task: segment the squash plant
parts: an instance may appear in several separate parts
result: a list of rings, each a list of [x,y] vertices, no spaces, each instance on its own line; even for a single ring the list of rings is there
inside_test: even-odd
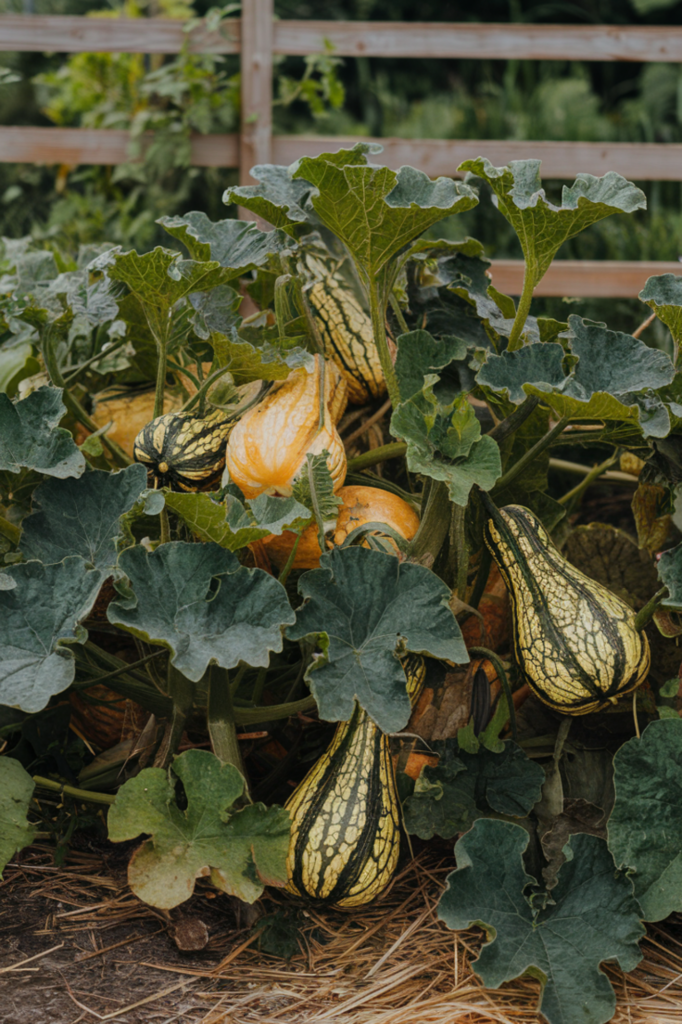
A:
[[[644,193],[617,174],[579,176],[555,204],[546,197],[534,159],[499,168],[482,159],[464,163],[465,180],[436,179],[408,166],[396,172],[370,162],[376,146],[363,144],[284,166],[255,167],[256,185],[229,189],[224,198],[260,217],[260,224],[197,214],[160,219],[172,242],[142,255],[104,244],[71,261],[23,242],[6,242],[0,305],[0,706],[0,862],[2,866],[45,826],[33,788],[108,807],[108,836],[114,842],[141,839],[129,865],[129,884],[142,899],[167,910],[189,898],[199,873],[225,892],[252,902],[271,884],[351,910],[382,892],[399,862],[401,829],[425,839],[461,836],[439,913],[449,928],[481,923],[491,938],[474,966],[491,988],[527,970],[542,981],[541,1012],[550,1021],[604,1023],[613,1013],[616,996],[598,964],[615,958],[626,971],[638,962],[642,923],[682,909],[678,829],[659,822],[674,816],[682,761],[675,638],[682,609],[682,547],[674,547],[682,430],[682,287],[673,275],[650,279],[641,297],[671,330],[673,356],[574,314],[564,322],[530,315],[534,290],[565,240],[605,217],[643,208]],[[433,226],[474,206],[486,192],[517,233],[526,263],[519,303],[495,289],[481,244],[437,238]],[[445,672],[466,664],[474,657],[471,703],[457,709],[463,725],[440,736],[415,782],[390,751],[410,736]],[[589,487],[615,465],[625,455],[640,474],[633,507],[639,545],[610,525],[575,526],[573,515]],[[513,646],[492,650],[463,640],[485,603],[493,556],[510,588]],[[113,698],[142,708],[148,724],[109,749],[86,751],[82,722],[108,712]],[[267,771],[239,737],[283,728],[300,714],[338,727],[276,751]],[[391,436],[375,446],[342,444],[357,415],[345,410],[349,398]],[[71,712],[82,759],[63,738]],[[246,292],[256,312],[239,312]],[[580,482],[562,488],[567,468]]]

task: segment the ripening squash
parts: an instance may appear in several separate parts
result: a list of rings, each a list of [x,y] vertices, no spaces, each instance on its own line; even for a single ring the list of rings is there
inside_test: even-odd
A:
[[[335,424],[334,415],[339,403],[338,393],[345,390],[341,376],[334,364],[315,356],[315,367],[310,373],[305,367],[296,368],[281,384],[275,386],[261,402],[244,414],[232,431],[227,448],[226,464],[232,480],[248,500],[264,493],[276,496],[290,496],[296,481],[306,463],[306,454],[316,455],[325,450],[330,454],[327,463],[337,491],[343,484],[346,473],[346,456],[344,446]],[[320,401],[321,380],[324,376],[324,402]]]
[[[410,505],[398,495],[375,487],[350,485],[341,488],[337,495],[342,499],[335,525],[331,524],[327,542],[329,547],[341,545],[352,530],[365,523],[387,524],[407,541],[413,540],[419,526],[419,517]],[[311,569],[319,566],[320,553],[317,525],[313,524],[302,533],[293,564],[294,569]],[[281,535],[266,537],[263,542],[273,565],[280,569],[284,567],[296,541],[296,534],[285,530]],[[389,536],[389,542],[397,552],[396,544]],[[365,539],[362,546],[369,546]]]
[[[351,290],[336,277],[330,274],[323,280],[313,284],[306,293],[322,339],[326,356],[335,361],[348,385],[348,398],[351,403],[361,405],[373,398],[381,397],[387,390],[376,346],[370,317],[362,307]]]
[[[388,738],[357,704],[350,720],[339,724],[329,747],[298,786],[285,805],[292,819],[291,836],[287,862],[289,892],[346,908],[366,904],[380,894],[390,881],[397,865],[400,849],[400,809]],[[415,702],[423,684],[425,673],[424,659],[417,655],[408,655],[403,661],[410,697]]]
[[[168,413],[150,421],[136,437],[134,447],[134,459],[148,466],[160,486],[167,486],[176,491],[193,491],[212,488],[219,483],[224,468],[226,442],[234,421],[220,410],[215,410],[202,417],[193,412],[181,413]]]
[[[626,603],[600,584],[584,575],[563,558],[552,543],[547,532],[531,511],[523,507],[511,505],[496,511],[489,505],[484,537],[509,590],[512,608],[512,622],[515,657],[532,691],[545,703],[564,714],[580,715],[601,709],[637,687],[646,677],[650,659],[647,637],[635,629],[635,613]]]

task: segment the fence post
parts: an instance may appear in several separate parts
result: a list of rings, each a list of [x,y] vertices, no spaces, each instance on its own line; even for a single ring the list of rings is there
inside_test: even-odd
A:
[[[243,0],[241,27],[241,121],[240,144],[240,185],[253,184],[249,171],[255,164],[272,162],[272,81],[273,61],[272,57],[274,8],[273,0]],[[240,216],[244,219],[255,219],[248,212],[240,208]]]

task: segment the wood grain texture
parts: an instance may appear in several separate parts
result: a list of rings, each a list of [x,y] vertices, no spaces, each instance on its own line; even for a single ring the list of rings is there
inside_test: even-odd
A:
[[[126,130],[47,127],[2,126],[0,130],[0,162],[25,163],[114,165],[126,162],[129,158],[130,135]],[[194,135],[191,145],[192,165],[197,166],[234,168],[238,166],[239,138],[236,134],[218,135]]]
[[[59,15],[21,15],[5,14],[0,17],[0,51],[76,52],[110,52],[178,54],[187,37],[181,20],[157,18],[106,18]],[[240,52],[241,25],[239,19],[230,19],[223,22],[219,33],[210,33],[200,27],[190,33],[190,49],[196,53],[235,54]]]
[[[649,277],[672,272],[682,277],[682,263],[671,261],[579,261],[558,259],[552,265],[535,290],[535,296],[622,298],[635,298]],[[498,291],[516,296],[521,292],[523,276],[523,260],[492,260],[492,280]]]
[[[239,168],[240,185],[254,184],[255,180],[250,174],[251,168],[258,164],[272,163],[273,37],[274,0],[247,0],[242,10],[241,89],[241,118]],[[258,220],[254,214],[240,206],[239,213],[240,220]]]
[[[277,54],[302,55],[324,52],[324,39],[330,40],[338,56],[365,56],[486,59],[520,59],[682,62],[682,27],[658,26],[488,24],[466,23],[410,23],[280,20],[273,24],[273,52]],[[168,19],[102,19],[78,16],[0,15],[0,50],[11,51],[179,53],[185,36],[180,21]],[[240,26],[238,19],[228,19],[217,34],[198,28],[191,35],[190,47],[197,52],[229,54],[239,52]],[[248,19],[252,5],[255,10],[260,0],[248,0],[245,13]]]

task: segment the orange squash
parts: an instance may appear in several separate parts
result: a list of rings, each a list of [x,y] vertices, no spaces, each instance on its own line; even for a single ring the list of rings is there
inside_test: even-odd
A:
[[[232,479],[248,500],[264,493],[276,496],[291,496],[294,485],[305,465],[307,454],[316,455],[325,450],[330,454],[327,464],[337,491],[342,487],[346,473],[346,457],[344,445],[334,423],[345,394],[345,383],[334,363],[324,362],[324,375],[321,357],[315,356],[315,366],[311,373],[304,367],[297,368],[280,384],[275,386],[259,404],[245,413],[231,433],[227,447],[226,466]],[[324,399],[320,401],[321,378],[324,377]]]
[[[414,537],[419,526],[419,518],[411,506],[396,494],[375,487],[350,485],[341,488],[337,495],[342,499],[336,523],[327,541],[329,547],[341,545],[352,530],[365,523],[385,523],[408,541]],[[298,569],[311,569],[319,566],[320,552],[317,525],[313,524],[303,532],[292,567]],[[296,540],[296,534],[286,530],[282,535],[266,537],[263,542],[272,563],[279,569],[284,568]],[[365,540],[362,546],[369,546]],[[397,552],[397,546],[391,541]]]

